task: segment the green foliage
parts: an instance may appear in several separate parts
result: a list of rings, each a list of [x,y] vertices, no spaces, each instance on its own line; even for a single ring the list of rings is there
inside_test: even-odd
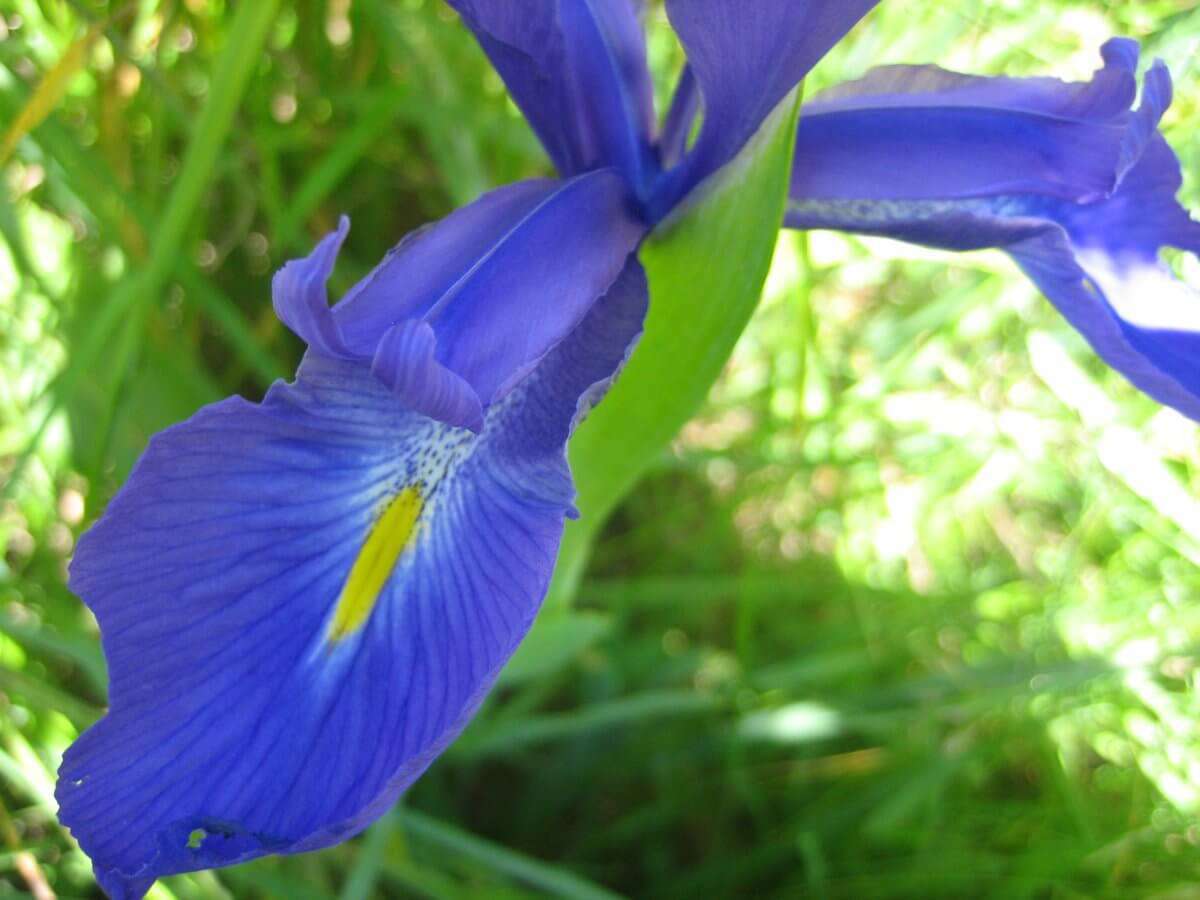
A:
[[[758,302],[782,221],[794,150],[799,90],[786,98],[736,160],[704,183],[647,238],[639,253],[650,286],[650,307],[642,336],[614,386],[576,432],[570,446],[571,467],[576,476],[580,519],[568,524],[551,597],[551,606],[572,594],[596,531],[699,407],[724,366]]]
[[[1199,880],[1200,739],[1195,677],[1200,636],[1200,447],[1194,426],[1154,407],[1101,365],[999,255],[949,257],[882,242],[815,234],[781,239],[759,309],[699,414],[657,456],[601,533],[574,606],[533,637],[475,723],[390,816],[362,837],[329,851],[168,880],[157,896],[191,898],[739,896],[841,898],[1191,897]],[[85,860],[53,819],[52,779],[61,751],[102,709],[104,676],[94,624],[63,584],[72,542],[118,487],[150,433],[231,391],[255,397],[296,363],[300,347],[270,313],[269,274],[349,212],[356,223],[336,279],[344,289],[406,232],[494,185],[548,171],[543,156],[472,41],[435,0],[314,0],[277,6],[260,2],[7,0],[0,12],[0,134],[89,27],[101,29],[56,109],[17,144],[0,186],[0,898],[51,888],[63,897],[97,896]],[[923,60],[986,73],[1088,75],[1110,33],[1132,34],[1169,62],[1180,84],[1167,135],[1182,154],[1191,206],[1200,201],[1200,12],[1181,0],[990,0],[921,4],[888,1],[811,76],[806,94],[880,63]],[[681,59],[655,5],[651,47],[661,97]],[[1179,262],[1197,284],[1196,261]]]

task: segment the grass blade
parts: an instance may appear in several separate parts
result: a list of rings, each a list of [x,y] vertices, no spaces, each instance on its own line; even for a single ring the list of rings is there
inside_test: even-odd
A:
[[[399,823],[414,838],[447,850],[463,858],[473,860],[500,874],[545,891],[553,896],[574,900],[616,900],[620,896],[562,869],[523,855],[485,840],[446,823],[412,810],[402,809],[393,814]]]
[[[45,74],[21,111],[12,121],[0,141],[0,167],[6,163],[23,137],[35,128],[56,108],[64,95],[70,82],[82,68],[92,47],[102,30],[100,25],[93,25],[79,38],[72,42],[57,63]]]

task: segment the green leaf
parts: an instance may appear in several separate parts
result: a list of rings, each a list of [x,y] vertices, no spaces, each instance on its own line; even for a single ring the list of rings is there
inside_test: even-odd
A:
[[[531,858],[467,832],[449,823],[435,819],[411,809],[402,808],[394,814],[394,819],[416,840],[443,850],[456,859],[473,862],[498,875],[538,888],[551,896],[576,900],[615,900],[619,896],[560,867]]]
[[[215,64],[211,91],[198,120],[196,130],[183,157],[180,172],[156,224],[147,263],[129,283],[129,290],[117,290],[96,321],[97,334],[110,334],[123,324],[108,352],[108,365],[114,374],[112,384],[119,386],[134,362],[149,304],[159,297],[182,251],[194,216],[205,197],[224,146],[234,124],[241,101],[255,69],[262,63],[262,49],[278,8],[278,0],[262,0],[258,3],[238,5],[231,21],[228,41]],[[89,370],[94,359],[79,354],[71,364],[78,372],[83,358]],[[115,410],[109,409],[104,418],[110,419]]]
[[[180,173],[157,222],[146,264],[116,286],[91,322],[86,339],[73,349],[70,360],[51,385],[58,398],[32,429],[31,438],[9,474],[3,489],[7,493],[19,480],[59,408],[78,388],[80,383],[102,370],[108,373],[107,398],[113,401],[121,392],[121,385],[134,362],[149,305],[158,297],[173,271],[187,255],[182,251],[193,216],[203,200],[254,69],[261,64],[261,50],[278,8],[279,0],[263,0],[259,3],[238,5],[231,22],[228,41],[214,67],[213,85],[183,160]],[[97,414],[100,434],[108,433],[116,410],[111,404]],[[74,166],[85,171],[93,168],[89,162]]]
[[[650,306],[645,331],[634,353],[609,394],[578,430],[569,449],[578,489],[581,518],[568,524],[549,601],[568,600],[578,582],[591,539],[613,508],[647,470],[708,395],[758,302],[783,218],[794,149],[799,102],[799,88],[782,102],[739,156],[696,189],[686,203],[661,224],[639,252],[650,283]]]
[[[10,124],[0,139],[0,165],[4,164],[13,153],[21,139],[49,115],[61,101],[71,81],[86,64],[88,54],[101,31],[100,25],[93,25],[85,34],[70,44],[61,58],[43,77],[31,95],[26,105]]]
[[[501,674],[499,682],[503,686],[512,687],[549,676],[572,662],[585,650],[607,634],[612,626],[608,617],[592,612],[577,612],[565,609],[551,612],[537,620],[533,627]]]
[[[377,143],[392,126],[399,111],[399,93],[390,87],[387,91],[378,94],[361,114],[352,128],[339,137],[331,149],[311,167],[307,175],[294,192],[277,228],[276,239],[282,247],[301,246],[301,234],[303,225],[361,160],[371,147]]]
[[[365,839],[359,846],[355,862],[349,869],[338,900],[367,900],[374,895],[387,851],[395,820],[391,817],[384,817],[367,830]]]
[[[593,702],[579,710],[530,716],[493,725],[487,721],[467,731],[449,751],[451,758],[465,759],[509,755],[538,744],[566,741],[594,733],[612,733],[614,729],[635,726],[649,727],[647,723],[661,723],[670,718],[704,716],[722,710],[722,699],[714,695],[687,690],[659,690],[603,702]]]

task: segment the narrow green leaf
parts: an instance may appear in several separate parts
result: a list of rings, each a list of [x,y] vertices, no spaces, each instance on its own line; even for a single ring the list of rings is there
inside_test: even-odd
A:
[[[397,90],[389,89],[376,96],[354,124],[310,170],[293,194],[278,226],[276,240],[283,247],[291,247],[298,241],[303,223],[312,215],[369,150],[391,126],[398,112],[400,96]]]
[[[56,710],[81,729],[90,726],[100,717],[101,711],[76,698],[55,686],[33,676],[0,666],[0,691],[23,698],[36,707]]]
[[[185,299],[192,302],[222,328],[229,342],[237,352],[242,362],[253,371],[261,385],[269,385],[276,380],[287,377],[289,373],[275,355],[264,347],[262,340],[255,333],[245,315],[231,298],[221,291],[209,280],[203,277],[190,261],[181,258],[175,268],[175,275],[185,289]]]
[[[18,115],[12,120],[0,141],[0,166],[6,162],[22,138],[48,116],[57,106],[65,94],[70,81],[83,68],[90,50],[101,30],[100,25],[93,25],[79,38],[70,44],[58,62],[47,71]]]
[[[210,97],[202,112],[182,165],[179,176],[156,227],[147,266],[133,281],[133,290],[117,294],[109,304],[119,316],[127,308],[130,314],[123,334],[118,336],[117,349],[109,361],[118,382],[123,379],[132,361],[137,343],[127,335],[140,333],[149,301],[160,294],[180,254],[188,230],[208,184],[254,68],[261,62],[262,49],[278,8],[278,0],[239,4],[229,27],[229,42],[217,59]]]
[[[604,703],[594,703],[577,711],[533,716],[492,726],[482,725],[469,730],[450,750],[451,756],[470,758],[509,753],[535,744],[572,739],[595,731],[605,731],[641,722],[658,722],[667,718],[705,715],[720,709],[722,700],[714,695],[678,690],[649,692]]]
[[[0,610],[0,634],[5,634],[24,646],[75,663],[84,672],[90,685],[99,692],[103,692],[106,681],[104,659],[94,638],[70,634],[61,634],[55,629],[41,623],[24,623],[5,610]]]
[[[73,353],[71,362],[51,384],[58,398],[39,423],[26,450],[19,457],[7,484],[15,484],[57,410],[82,378],[98,371],[101,352],[108,354],[104,370],[111,373],[114,386],[123,380],[134,358],[149,302],[160,294],[168,278],[186,254],[181,251],[187,232],[206,189],[254,68],[261,62],[261,52],[278,7],[278,0],[239,4],[229,27],[229,41],[216,61],[211,92],[190,142],[178,178],[154,230],[148,259],[144,266],[116,286],[90,326],[87,342]],[[69,172],[76,170],[81,179],[94,167],[90,158],[82,156],[63,166]],[[54,148],[76,158],[80,156],[67,140]],[[106,430],[114,412],[111,408],[101,415],[101,431]],[[111,193],[102,185],[88,185],[102,198]],[[120,392],[114,388],[108,393],[114,398]]]
[[[500,874],[540,889],[553,896],[575,900],[617,900],[618,895],[590,883],[568,871],[526,856],[478,837],[449,824],[408,809],[401,809],[395,815],[399,822],[414,838],[447,850],[459,857],[473,860]]]
[[[581,518],[568,525],[550,600],[566,600],[574,591],[592,536],[622,497],[633,487],[707,396],[758,302],[783,218],[792,160],[799,103],[799,88],[781,104],[737,158],[694,191],[691,199],[658,227],[639,253],[650,283],[650,308],[644,333],[627,366],[603,402],[580,427],[571,443],[570,456],[578,487]]]
[[[123,251],[137,261],[144,255],[149,220],[137,197],[126,193],[102,157],[89,156],[52,116],[38,127],[35,136],[43,151],[57,162],[64,183],[69,184],[80,200],[97,219],[104,233],[117,240]],[[174,260],[173,274],[185,289],[184,298],[210,317],[224,331],[229,342],[264,387],[288,374],[281,362],[266,348],[237,304],[200,273],[187,254],[179,254]],[[48,296],[52,296],[21,246],[19,233],[8,222],[7,200],[0,196],[0,231],[18,256],[18,270],[39,281],[39,289]],[[78,356],[89,361],[109,342],[111,330],[120,318],[115,315],[88,325],[88,337]],[[0,113],[11,113],[17,109],[18,97],[0,92]],[[55,392],[61,395],[69,393],[70,377],[56,385]],[[74,367],[82,372],[90,371],[80,363]]]
[[[364,839],[359,846],[357,858],[349,870],[344,884],[339,896],[339,900],[367,900],[375,894],[384,856],[394,828],[394,819],[385,816],[368,830]]]

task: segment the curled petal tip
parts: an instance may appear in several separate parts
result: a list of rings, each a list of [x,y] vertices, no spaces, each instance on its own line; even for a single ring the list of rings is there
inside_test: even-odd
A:
[[[1112,37],[1101,46],[1101,55],[1104,62],[1108,65],[1124,69],[1130,72],[1136,72],[1140,56],[1140,46],[1137,40],[1124,37]]]
[[[372,373],[390,389],[409,408],[454,427],[464,427],[478,434],[483,425],[483,407],[479,397],[470,384],[436,360],[437,339],[432,327],[424,321],[410,320],[398,324],[387,331],[379,341],[371,367]]]
[[[353,355],[330,308],[326,286],[341,248],[350,229],[349,217],[342,215],[336,230],[325,236],[308,257],[287,262],[274,276],[272,282],[272,299],[274,310],[281,321],[316,352],[332,358],[348,358]]]
[[[1114,180],[1113,191],[1117,189],[1128,174],[1140,161],[1152,142],[1158,135],[1158,129],[1162,118],[1171,105],[1173,98],[1173,82],[1169,71],[1163,60],[1155,60],[1146,74],[1143,84],[1140,105],[1129,116],[1122,140],[1119,159]]]

